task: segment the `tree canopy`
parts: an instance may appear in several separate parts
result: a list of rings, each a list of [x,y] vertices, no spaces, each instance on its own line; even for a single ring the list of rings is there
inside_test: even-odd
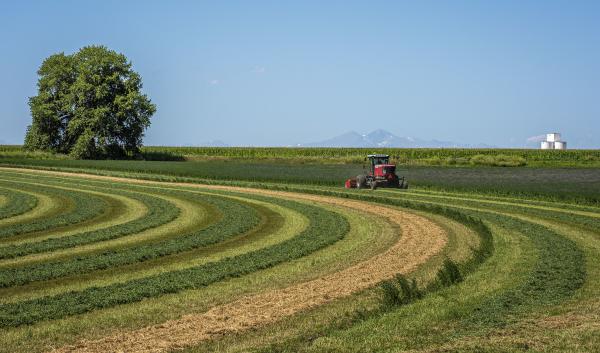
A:
[[[104,157],[119,158],[138,154],[145,131],[150,125],[150,118],[156,112],[156,107],[146,95],[141,93],[142,83],[140,75],[132,70],[132,65],[124,55],[102,46],[88,46],[71,55],[61,53],[50,56],[42,64],[38,72],[38,95],[28,99],[33,123],[28,127],[25,139],[25,148],[32,150],[42,150],[68,154],[77,158],[93,158]]]

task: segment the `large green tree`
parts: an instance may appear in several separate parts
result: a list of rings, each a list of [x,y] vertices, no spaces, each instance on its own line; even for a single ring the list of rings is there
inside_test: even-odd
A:
[[[59,54],[52,55],[45,60],[38,71],[38,95],[30,98],[29,103],[33,122],[28,128],[25,140],[25,148],[32,150],[43,150],[69,154],[76,158],[119,157],[131,156],[139,153],[145,129],[149,128],[151,116],[155,113],[156,107],[145,94],[141,93],[142,83],[140,75],[132,70],[132,66],[125,56],[103,46],[88,46],[71,55]]]

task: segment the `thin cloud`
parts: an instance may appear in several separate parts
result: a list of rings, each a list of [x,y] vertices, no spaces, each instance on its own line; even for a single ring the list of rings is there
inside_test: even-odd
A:
[[[536,135],[538,136],[534,136],[527,138],[527,142],[531,143],[532,142],[538,142],[545,141],[546,139],[546,135]]]
[[[252,70],[251,72],[258,74],[264,74],[266,72],[266,68],[262,66],[255,66]]]
[[[209,84],[212,85],[217,85],[221,82],[217,79],[213,79],[209,81]]]

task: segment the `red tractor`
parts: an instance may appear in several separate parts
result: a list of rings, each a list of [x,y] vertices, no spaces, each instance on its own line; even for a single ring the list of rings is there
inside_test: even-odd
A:
[[[374,154],[366,156],[370,162],[370,169],[368,173],[359,174],[356,178],[347,179],[345,183],[345,188],[359,188],[357,189],[368,188],[375,189],[378,187],[387,187],[404,189],[408,189],[408,183],[403,176],[401,179],[395,172],[397,167],[393,164],[389,164],[389,155],[381,154]]]

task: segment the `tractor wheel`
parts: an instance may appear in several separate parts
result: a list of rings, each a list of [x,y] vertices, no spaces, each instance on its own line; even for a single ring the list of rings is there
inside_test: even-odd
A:
[[[356,187],[357,189],[361,189],[365,187],[366,185],[366,177],[363,175],[358,175],[356,178]]]

